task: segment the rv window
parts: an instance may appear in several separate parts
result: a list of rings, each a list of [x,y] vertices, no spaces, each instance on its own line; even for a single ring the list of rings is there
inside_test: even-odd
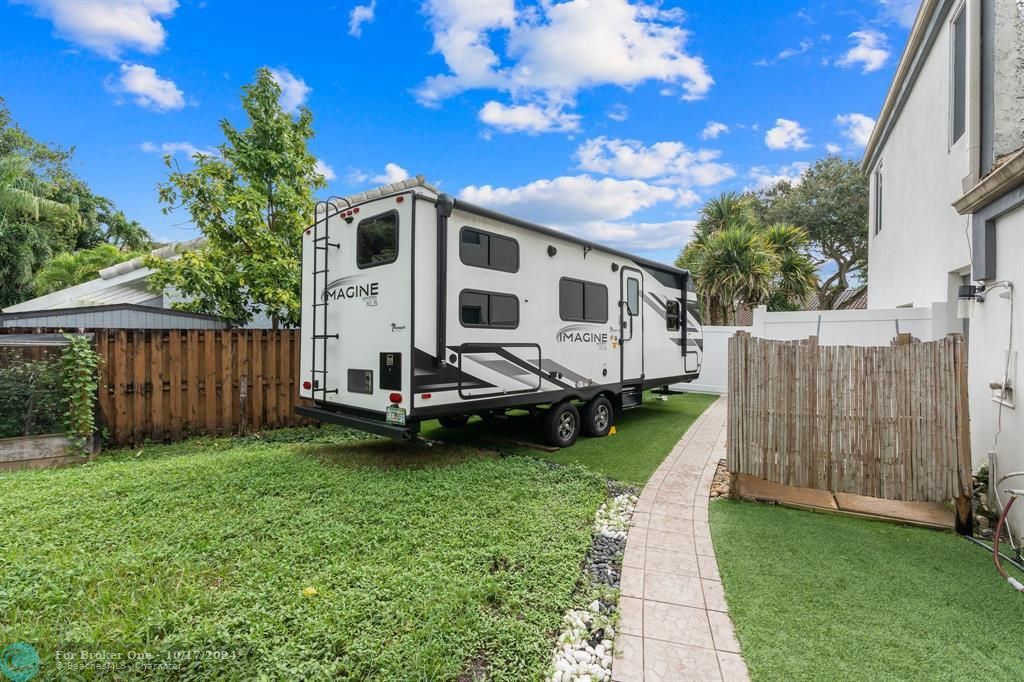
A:
[[[559,292],[559,308],[561,320],[572,321],[603,323],[607,322],[608,316],[608,296],[607,289],[604,285],[565,278],[561,278]]]
[[[627,305],[629,316],[637,316],[639,313],[639,280],[631,277],[627,279]]]
[[[666,326],[668,331],[678,331],[680,328],[680,310],[681,306],[679,300],[666,300]]]
[[[460,294],[460,320],[463,326],[470,327],[484,327],[513,329],[519,326],[519,308],[518,299],[511,295],[467,290],[463,290]]]
[[[519,270],[519,250],[518,243],[513,239],[463,226],[461,231],[460,246],[460,258],[464,264],[472,266],[514,273]]]
[[[356,232],[356,260],[358,268],[369,268],[394,262],[397,258],[398,246],[398,215],[396,211],[391,212],[362,220],[358,225]]]

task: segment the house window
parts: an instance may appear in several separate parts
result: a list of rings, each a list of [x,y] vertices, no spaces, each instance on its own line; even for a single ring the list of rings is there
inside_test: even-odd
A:
[[[966,87],[967,53],[966,12],[962,7],[951,25],[952,43],[951,125],[951,144],[956,143],[964,134],[966,127]]]
[[[512,295],[470,290],[463,290],[460,294],[460,323],[466,327],[480,327],[510,329],[518,328],[519,320],[519,306],[518,299]]]
[[[874,233],[877,234],[882,230],[882,198],[883,178],[882,167],[880,164],[874,175]]]
[[[561,278],[559,284],[559,306],[560,318],[565,321],[604,323],[608,321],[608,296],[607,287],[600,284],[567,278]]]
[[[360,269],[383,265],[394,262],[397,258],[398,250],[398,215],[396,211],[391,212],[362,220],[357,227],[356,236],[356,257],[357,265]]]
[[[516,240],[495,234],[463,226],[460,236],[460,260],[467,265],[513,273],[517,272],[519,268],[519,248]]]
[[[666,300],[666,327],[668,331],[678,331],[680,328],[681,306],[680,302],[677,300]]]

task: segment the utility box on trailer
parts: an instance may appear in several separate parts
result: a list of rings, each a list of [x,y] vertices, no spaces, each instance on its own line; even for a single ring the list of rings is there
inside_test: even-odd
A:
[[[561,448],[572,444],[580,433],[603,437],[613,424],[616,411],[641,404],[642,391],[698,378],[703,347],[696,295],[689,272],[601,246],[555,230],[504,215],[449,197],[417,178],[342,199],[321,202],[302,243],[301,396],[314,404],[296,409],[303,415],[397,438],[414,438],[423,420],[438,418],[449,427],[461,424],[471,415],[500,413],[513,408],[548,408],[543,411],[545,440]]]

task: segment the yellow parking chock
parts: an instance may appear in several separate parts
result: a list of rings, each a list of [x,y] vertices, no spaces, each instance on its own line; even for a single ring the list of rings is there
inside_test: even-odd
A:
[[[610,428],[608,435],[615,435],[617,432],[616,426],[612,425]]]

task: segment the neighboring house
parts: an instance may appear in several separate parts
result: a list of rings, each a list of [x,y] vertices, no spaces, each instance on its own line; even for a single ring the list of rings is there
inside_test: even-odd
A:
[[[4,308],[0,317],[0,327],[34,328],[39,327],[51,328],[198,329],[220,329],[228,326],[220,317],[209,315],[201,315],[173,310],[172,305],[181,299],[172,288],[154,291],[149,280],[153,270],[144,266],[142,256],[101,270],[98,278]],[[181,252],[195,247],[201,242],[201,238],[162,247],[152,251],[150,255],[164,259],[176,258]],[[269,328],[272,322],[264,316],[258,316],[246,327],[253,328]]]
[[[807,297],[795,310],[806,312],[809,311],[863,309],[867,308],[867,286],[848,289],[841,292],[832,308],[822,308],[820,298],[817,292]],[[736,310],[732,326],[752,326],[754,319],[754,308],[747,305],[740,305]]]
[[[956,302],[960,286],[976,283],[989,289],[982,301],[970,302],[971,313],[963,323],[968,339],[972,451],[976,467],[989,463],[989,451],[996,449],[997,476],[1024,469],[1024,409],[1016,384],[1022,377],[1017,353],[1022,332],[1024,287],[1024,3],[1019,0],[924,0],[861,164],[868,174],[871,188],[869,239],[869,308],[927,307],[937,302]],[[1019,537],[1024,528],[1024,506],[1014,512],[1014,534]],[[999,489],[1024,488],[1024,476],[1001,482]],[[1008,367],[1010,391],[991,387],[1002,383]]]

